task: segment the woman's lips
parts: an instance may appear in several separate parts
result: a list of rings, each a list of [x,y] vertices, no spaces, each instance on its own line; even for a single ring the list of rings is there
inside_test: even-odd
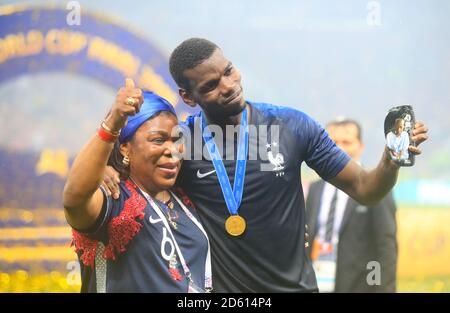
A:
[[[166,163],[158,165],[158,168],[163,172],[170,175],[176,175],[178,169],[179,163],[180,162],[170,162]]]

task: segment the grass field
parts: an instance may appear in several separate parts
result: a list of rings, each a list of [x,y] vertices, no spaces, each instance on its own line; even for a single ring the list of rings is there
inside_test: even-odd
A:
[[[397,286],[398,292],[415,292],[430,293],[428,292],[437,293],[450,293],[450,276],[438,276],[436,277],[410,278],[403,278],[398,280]]]

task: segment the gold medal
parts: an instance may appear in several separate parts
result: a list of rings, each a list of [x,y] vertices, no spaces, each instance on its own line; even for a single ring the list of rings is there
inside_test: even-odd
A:
[[[244,232],[246,228],[246,222],[244,218],[238,215],[230,215],[232,216],[228,217],[225,223],[225,228],[228,233],[232,236],[239,236],[244,233]]]

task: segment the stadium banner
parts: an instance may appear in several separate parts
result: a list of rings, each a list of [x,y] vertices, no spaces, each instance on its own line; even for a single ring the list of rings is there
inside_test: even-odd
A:
[[[0,6],[0,83],[20,75],[49,71],[61,71],[91,77],[104,83],[116,89],[123,85],[124,78],[128,77],[133,78],[139,87],[156,92],[176,106],[180,101],[177,91],[177,86],[169,74],[167,58],[162,52],[143,35],[110,17],[91,13],[79,8],[79,21],[73,18],[76,8],[67,9],[62,7],[33,7],[21,5]]]

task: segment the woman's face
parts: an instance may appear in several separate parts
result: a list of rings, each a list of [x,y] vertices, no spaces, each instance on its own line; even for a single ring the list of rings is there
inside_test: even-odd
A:
[[[174,185],[181,166],[181,154],[183,151],[183,145],[176,141],[181,138],[176,131],[178,124],[178,120],[173,114],[162,112],[161,114],[147,121],[140,126],[134,135],[132,139],[127,145],[130,162],[130,174],[132,178],[138,180],[150,192],[159,192],[170,188]]]

